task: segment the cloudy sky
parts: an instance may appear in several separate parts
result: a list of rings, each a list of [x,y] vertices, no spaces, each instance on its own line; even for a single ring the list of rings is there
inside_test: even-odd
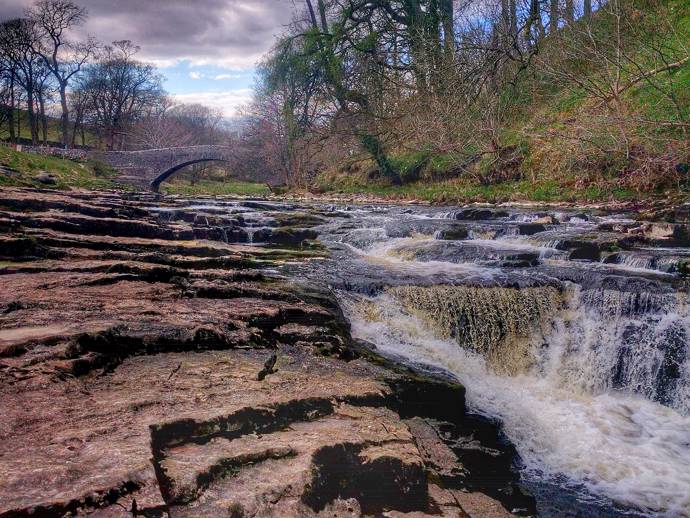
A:
[[[159,66],[166,79],[165,88],[183,102],[198,102],[221,109],[230,117],[239,105],[247,101],[250,96],[255,62],[271,47],[275,36],[281,33],[292,17],[293,0],[73,0],[89,10],[89,20],[83,30],[104,42],[128,39],[142,47],[140,57]],[[33,0],[0,0],[0,20],[20,15]]]

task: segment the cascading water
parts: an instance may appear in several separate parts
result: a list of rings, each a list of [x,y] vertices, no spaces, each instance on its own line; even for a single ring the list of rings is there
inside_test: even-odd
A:
[[[580,330],[572,327],[582,316],[577,309],[578,301],[573,299],[560,317],[554,319],[550,333],[543,337],[548,347],[534,340],[509,369],[496,368],[496,360],[507,360],[505,355],[491,357],[491,361],[479,353],[462,347],[427,323],[429,313],[423,318],[417,317],[390,292],[373,298],[345,296],[343,300],[355,336],[375,344],[384,353],[413,362],[435,366],[455,374],[467,389],[468,403],[473,410],[502,420],[506,434],[516,446],[529,476],[548,479],[566,475],[572,485],[580,484],[594,493],[606,496],[615,502],[670,517],[690,515],[690,417],[631,392],[610,390],[612,383],[611,372],[620,358],[613,351],[597,351],[595,335],[606,328],[606,319],[594,323],[592,327],[585,321],[580,321]],[[655,379],[653,369],[641,369],[638,380]],[[687,379],[685,387],[676,392],[677,402],[687,401]],[[530,367],[522,356],[525,351],[533,360]],[[580,334],[581,329],[593,329],[587,337]],[[512,376],[503,375],[503,370],[517,370]],[[439,318],[442,328],[448,320],[447,315]],[[631,357],[628,365],[634,368],[635,359]],[[609,343],[617,343],[613,336]]]
[[[447,225],[463,213],[403,213],[392,210],[388,217],[380,210],[374,215],[362,210],[345,224],[336,221],[323,231],[322,240],[333,245],[338,267],[320,271],[337,290],[354,336],[375,345],[381,352],[403,362],[433,366],[453,374],[466,386],[468,404],[474,411],[499,420],[521,457],[525,479],[570,488],[584,504],[583,513],[592,516],[656,515],[671,518],[690,516],[690,315],[687,308],[688,288],[677,276],[655,271],[654,266],[668,259],[668,253],[647,248],[625,252],[629,258],[610,265],[603,260],[617,248],[606,243],[583,243],[601,254],[602,262],[570,260],[564,242],[575,248],[596,233],[596,217],[572,216],[569,225],[549,226],[543,238],[500,228],[538,219],[526,214],[456,224],[467,226],[467,233]],[[545,506],[544,516],[577,516],[566,509]],[[465,240],[443,240],[450,228]]]
[[[460,346],[478,353],[485,357],[495,370],[505,373],[514,374],[526,370],[534,361],[534,347],[544,342],[544,328],[559,305],[559,295],[557,290],[550,287],[517,289],[496,287],[482,288],[458,286],[441,286],[425,287],[403,286],[390,289],[388,293],[400,302],[407,312],[420,318],[443,338],[454,338]]]

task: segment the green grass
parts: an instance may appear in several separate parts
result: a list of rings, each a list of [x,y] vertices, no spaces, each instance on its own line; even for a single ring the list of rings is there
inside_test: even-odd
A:
[[[502,183],[495,185],[484,185],[468,181],[454,180],[433,183],[417,182],[397,187],[378,183],[357,182],[350,178],[344,183],[331,179],[331,183],[321,185],[321,190],[333,193],[350,195],[363,194],[389,200],[416,200],[437,203],[456,203],[479,202],[497,203],[515,201],[529,201],[550,203],[563,201],[580,202],[597,202],[613,200],[631,200],[636,198],[635,193],[617,186],[590,186],[584,189],[576,190],[552,179],[544,179],[533,182],[526,180]]]
[[[161,190],[167,194],[174,194],[191,196],[198,195],[213,195],[217,196],[230,195],[263,196],[272,193],[266,184],[253,183],[229,179],[227,180],[201,180],[193,185],[189,182],[185,181],[175,181],[161,185]]]
[[[0,186],[37,187],[61,189],[75,188],[94,189],[111,189],[120,187],[114,181],[115,172],[104,164],[93,162],[80,162],[19,152],[7,147],[0,146],[0,166],[6,169],[14,170],[14,173],[0,172]],[[46,185],[36,181],[35,177],[43,171],[56,177],[56,185]]]

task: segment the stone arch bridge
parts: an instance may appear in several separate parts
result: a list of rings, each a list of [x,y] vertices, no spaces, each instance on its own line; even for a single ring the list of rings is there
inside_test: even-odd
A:
[[[144,189],[158,190],[162,182],[183,168],[194,164],[208,162],[229,162],[235,158],[233,148],[223,146],[208,145],[132,151],[86,151],[86,157],[104,162],[119,172],[118,181],[128,184]]]
[[[23,146],[17,149],[25,152],[74,160],[82,160],[93,159],[106,163],[118,172],[118,181],[141,189],[158,191],[161,183],[182,169],[190,165],[206,162],[238,163],[241,150],[235,147],[212,145],[195,146],[140,150],[141,151],[107,151],[76,149],[65,149],[42,146]],[[252,177],[238,178],[250,181],[261,181],[270,187],[281,185],[281,178],[264,170],[252,172]]]

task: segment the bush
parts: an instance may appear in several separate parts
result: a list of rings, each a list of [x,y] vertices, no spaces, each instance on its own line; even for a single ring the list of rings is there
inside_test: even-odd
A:
[[[87,163],[93,171],[95,176],[105,178],[113,177],[116,173],[115,169],[114,169],[109,165],[104,162],[98,160],[90,159]]]

